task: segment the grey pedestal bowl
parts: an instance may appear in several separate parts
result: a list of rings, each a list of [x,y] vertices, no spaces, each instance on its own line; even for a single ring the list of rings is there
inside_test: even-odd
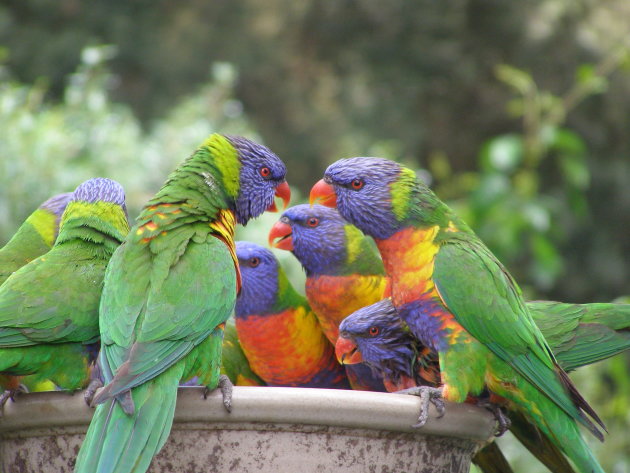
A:
[[[420,429],[411,428],[418,415],[419,399],[411,396],[368,392],[314,389],[235,387],[232,414],[224,411],[219,393],[213,393],[204,401],[201,387],[180,388],[174,424],[168,442],[152,463],[150,472],[181,473],[246,472],[293,473],[327,472],[368,473],[461,473],[468,472],[472,455],[491,438],[495,425],[492,415],[483,409],[463,404],[447,404],[447,414],[438,420],[432,405],[428,423]],[[72,472],[74,461],[93,411],[84,405],[82,393],[47,392],[23,395],[6,405],[0,421],[0,459],[3,473],[57,473]]]

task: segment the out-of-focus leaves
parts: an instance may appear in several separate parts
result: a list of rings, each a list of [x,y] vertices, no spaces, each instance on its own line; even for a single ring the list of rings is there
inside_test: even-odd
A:
[[[497,171],[504,173],[510,173],[514,171],[521,162],[523,157],[523,142],[521,136],[514,134],[507,134],[488,140],[482,147],[480,155],[480,159],[482,170],[486,172]]]

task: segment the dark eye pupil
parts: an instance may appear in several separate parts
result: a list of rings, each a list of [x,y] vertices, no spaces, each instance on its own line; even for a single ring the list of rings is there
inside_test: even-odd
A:
[[[309,226],[316,226],[318,222],[319,221],[315,218],[310,218],[308,222]]]
[[[376,335],[378,332],[378,328],[376,327],[371,327],[369,331],[371,335]]]
[[[362,181],[359,179],[354,179],[351,184],[353,188],[358,189],[360,189],[363,185],[363,181]]]
[[[260,262],[258,258],[255,257],[250,259],[250,264],[253,268],[254,267],[258,266]]]
[[[263,177],[266,177],[270,175],[270,169],[267,167],[263,167],[260,172]]]

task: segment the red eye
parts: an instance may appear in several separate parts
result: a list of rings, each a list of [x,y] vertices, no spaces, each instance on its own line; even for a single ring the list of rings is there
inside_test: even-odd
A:
[[[262,167],[259,172],[262,177],[265,178],[269,177],[271,174],[271,170],[267,167]]]
[[[258,266],[260,263],[260,262],[259,258],[255,257],[253,257],[249,259],[249,266],[253,268]]]
[[[312,217],[307,220],[307,225],[310,227],[315,227],[318,225],[319,221],[319,219],[314,217]]]
[[[351,187],[356,190],[357,190],[361,189],[364,185],[364,181],[360,179],[354,179],[351,183]]]
[[[373,326],[369,328],[369,333],[371,336],[375,336],[379,334],[380,331],[378,327],[374,326]]]

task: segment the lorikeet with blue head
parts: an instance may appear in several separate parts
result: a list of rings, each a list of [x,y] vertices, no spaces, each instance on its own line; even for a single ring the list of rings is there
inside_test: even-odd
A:
[[[271,251],[256,244],[240,240],[235,247],[242,273],[242,291],[236,302],[235,316],[238,338],[253,370],[270,386],[284,386],[350,389],[344,368],[336,361],[333,345],[327,339],[317,318],[309,306],[307,300],[292,287],[279,263]]]
[[[230,409],[231,384],[226,376],[220,374],[223,327],[233,309],[241,285],[234,243],[235,223],[245,224],[268,209],[275,209],[274,194],[289,201],[290,190],[285,180],[286,168],[280,159],[268,148],[241,137],[213,134],[169,176],[165,184],[143,209],[127,238],[112,257],[106,273],[100,307],[101,348],[99,362],[106,384],[93,398],[97,408],[78,456],[75,471],[83,473],[111,473],[144,472],[169,435],[173,419],[179,383],[197,376],[207,391],[221,387],[225,408]]]
[[[54,196],[42,203],[23,223],[14,235],[0,251],[0,286],[13,272],[51,249],[57,237],[61,217],[68,203],[72,197],[72,193],[62,193]]]
[[[440,381],[439,364],[437,354],[420,343],[411,333],[394,308],[392,300],[388,298],[354,312],[341,322],[336,354],[340,362],[348,364],[364,363],[383,374],[388,391],[393,392],[421,385],[438,386]],[[540,301],[526,303],[534,319],[549,343],[561,366],[568,371],[602,360],[602,353],[617,354],[629,348],[630,304],[568,304]],[[529,422],[520,412],[512,410],[507,413],[512,423],[510,430],[541,462],[554,472],[572,472],[570,465],[546,435]],[[494,471],[488,467],[497,461],[500,453],[495,446],[481,451],[474,460],[481,466],[483,471]],[[616,342],[625,339],[625,348]]]
[[[52,249],[14,272],[0,288],[0,372],[8,376],[7,380],[17,382],[13,376],[34,375],[31,381],[48,379],[61,388],[75,390],[86,386],[89,374],[89,367],[98,350],[98,308],[106,266],[110,258],[129,230],[123,188],[116,182],[102,177],[85,181],[74,191],[62,217],[58,236]],[[19,386],[4,386],[8,395]]]
[[[334,345],[337,339],[339,323],[349,314],[360,308],[380,300],[388,294],[389,286],[380,257],[373,243],[356,228],[343,219],[336,210],[321,206],[297,205],[286,210],[268,234],[270,246],[292,252],[302,265],[306,273],[305,292],[309,303],[317,317],[329,341]],[[353,389],[377,391],[385,391],[382,380],[363,365],[346,366],[346,371]]]
[[[392,161],[380,158],[349,158],[332,164],[311,191],[311,200],[336,207],[344,218],[375,239],[392,285],[392,300],[400,316],[422,343],[438,353],[441,370],[442,388],[424,387],[425,398],[438,397],[454,402],[464,402],[469,395],[478,396],[487,388],[493,398],[504,399],[511,409],[522,412],[566,454],[582,473],[603,471],[579,432],[577,423],[582,424],[601,441],[604,437],[595,424],[604,425],[558,364],[545,339],[533,320],[515,280],[470,228],[424,184],[417,178],[415,172]]]

